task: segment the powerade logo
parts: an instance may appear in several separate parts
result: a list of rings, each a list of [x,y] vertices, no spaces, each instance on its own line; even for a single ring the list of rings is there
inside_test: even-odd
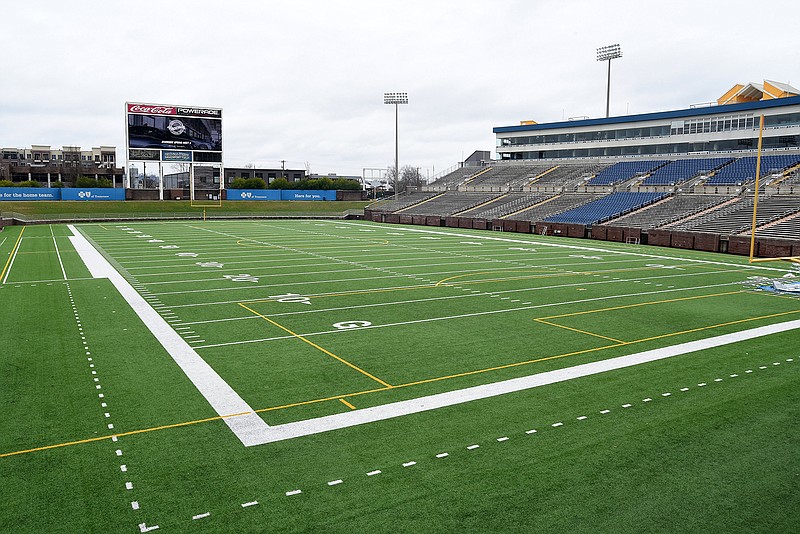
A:
[[[79,191],[78,194],[79,197],[83,199],[84,198],[90,198],[92,193],[89,191]]]

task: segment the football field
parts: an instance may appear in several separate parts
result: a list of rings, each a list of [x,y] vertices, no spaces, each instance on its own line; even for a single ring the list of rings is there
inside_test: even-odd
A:
[[[152,222],[9,227],[0,233],[0,313],[3,321],[0,435],[0,530],[28,532],[187,531],[444,531],[533,530],[652,531],[699,530],[788,530],[799,521],[800,379],[800,299],[757,289],[755,277],[779,278],[792,269],[779,261],[752,265],[741,257],[644,246],[482,231],[323,220]]]

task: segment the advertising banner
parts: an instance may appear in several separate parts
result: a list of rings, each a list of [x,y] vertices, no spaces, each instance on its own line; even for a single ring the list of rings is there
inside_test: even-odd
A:
[[[306,201],[325,201],[336,200],[336,190],[281,190],[281,200]]]
[[[240,190],[234,189],[229,189],[227,196],[227,200],[256,200],[260,201],[271,200],[308,201],[336,201],[336,191],[330,190],[271,190],[267,189],[261,190],[244,189]]]
[[[169,162],[192,162],[192,152],[186,151],[170,151],[166,150],[162,152],[162,161]]]
[[[128,149],[169,149],[214,152],[222,152],[222,110],[217,108],[189,107],[132,103],[126,103]]]
[[[159,161],[160,157],[160,151],[152,149],[130,149],[129,152],[129,159],[137,161]]]
[[[227,196],[227,200],[257,200],[261,201],[268,200],[280,200],[281,198],[279,190],[257,189],[253,190],[249,189],[243,189],[239,190],[235,189],[229,189]]]
[[[0,200],[11,201],[51,200],[60,200],[61,196],[60,193],[63,189],[59,188],[23,188],[11,187],[9,188],[0,188]]]
[[[121,188],[63,188],[61,196],[61,200],[80,201],[121,201],[125,200],[125,189]]]

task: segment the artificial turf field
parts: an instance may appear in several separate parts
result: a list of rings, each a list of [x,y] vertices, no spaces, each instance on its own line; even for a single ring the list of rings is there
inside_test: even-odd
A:
[[[245,448],[109,281],[93,278],[72,245],[67,225],[9,227],[0,233],[2,352],[0,359],[0,531],[23,532],[251,531],[389,531],[398,532],[495,531],[795,531],[800,523],[800,370],[800,332],[794,330],[509,394],[279,442]],[[753,291],[747,283],[752,276],[781,276],[790,268],[781,262],[750,266],[744,258],[659,248],[515,234],[335,221],[84,224],[77,226],[183,339],[272,427],[541,373],[800,318],[800,299]]]

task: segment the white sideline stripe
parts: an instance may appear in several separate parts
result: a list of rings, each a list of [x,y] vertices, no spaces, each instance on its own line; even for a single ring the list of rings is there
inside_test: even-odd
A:
[[[60,253],[52,227],[52,223],[49,226],[51,232],[52,238],[59,263],[62,274],[64,280],[67,280],[67,276],[64,267]]]
[[[261,433],[259,444],[271,443],[399,417],[520,391],[664,359],[782,332],[800,329],[800,319],[732,333],[642,352],[508,380],[383,405],[270,427]]]
[[[2,284],[6,284],[10,273],[13,267],[17,254],[21,247],[21,242],[25,239],[24,237],[19,239],[18,246],[14,250],[14,254],[12,255],[10,263],[8,265],[8,269],[5,274],[5,276],[2,281]]]
[[[94,278],[108,278],[126,301],[208,402],[219,415],[244,414],[223,419],[236,436],[246,446],[258,444],[269,427],[253,410],[195,351],[136,291],[111,265],[73,225],[67,225],[73,234],[69,239]]]

